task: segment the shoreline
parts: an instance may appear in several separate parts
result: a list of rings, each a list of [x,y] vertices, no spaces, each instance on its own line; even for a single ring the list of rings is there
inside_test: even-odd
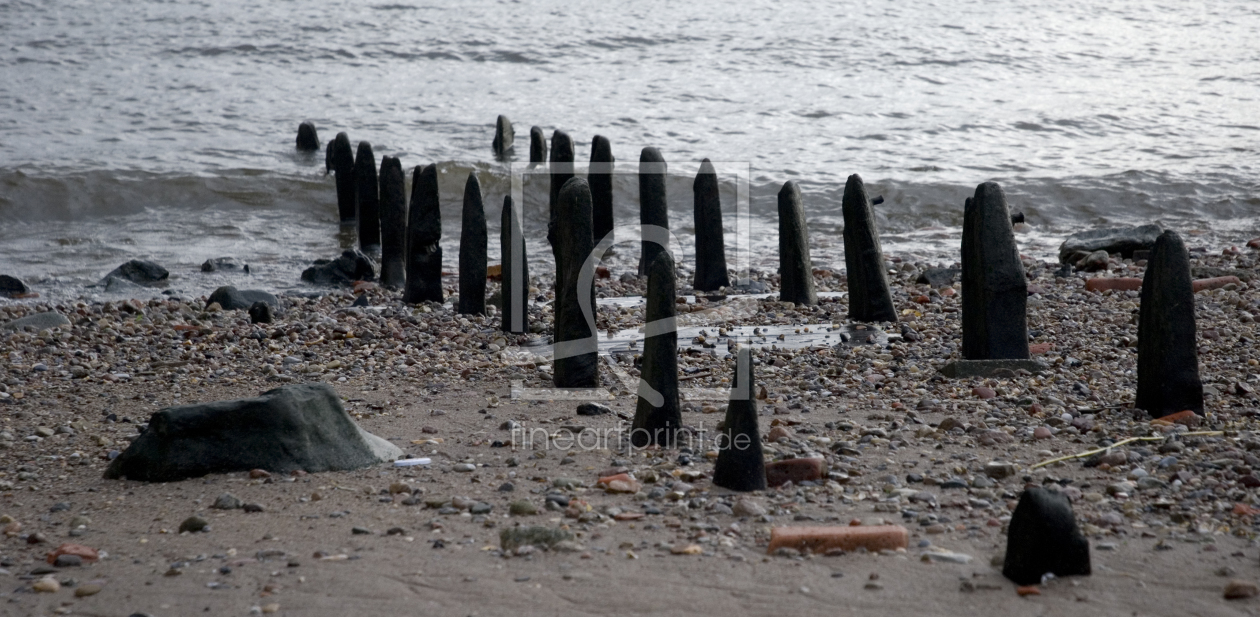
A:
[[[1011,614],[1028,602],[1069,610],[1234,614],[1250,609],[1255,600],[1225,601],[1221,590],[1231,578],[1255,581],[1258,450],[1260,366],[1254,322],[1260,295],[1255,283],[1195,295],[1207,416],[1193,431],[1225,431],[1219,435],[1175,437],[1190,428],[1156,423],[1128,408],[1136,381],[1136,291],[1086,292],[1083,275],[1055,278],[1056,264],[1025,261],[1030,287],[1028,322],[1032,343],[1050,343],[1043,375],[947,380],[935,370],[958,355],[958,293],[914,283],[913,268],[889,277],[900,319],[887,346],[764,348],[755,352],[766,460],[822,455],[829,471],[823,482],[736,495],[711,486],[712,461],[708,449],[634,451],[512,447],[509,420],[525,430],[613,430],[635,406],[624,384],[601,365],[613,415],[575,416],[576,402],[512,400],[511,381],[546,388],[545,364],[504,362],[502,344],[530,340],[498,333],[496,318],[465,318],[433,305],[403,306],[394,291],[367,290],[376,311],[349,307],[352,296],[334,291],[318,299],[283,297],[276,324],[254,326],[243,311],[206,312],[197,300],[70,305],[72,326],[41,334],[4,332],[0,441],[0,512],[20,525],[0,541],[1,605],[16,613],[149,614],[249,614],[278,606],[278,614],[380,614],[425,608],[486,614],[580,612],[692,614],[736,611],[784,614]],[[161,485],[101,479],[109,450],[121,450],[149,414],[167,405],[247,397],[284,383],[316,380],[333,384],[359,425],[433,465],[254,479],[238,472]],[[1092,548],[1094,575],[1049,581],[1038,596],[1020,597],[989,561],[1005,549],[1004,524],[1026,482],[1066,492]],[[766,555],[771,526],[841,524],[900,523],[911,530],[910,549],[883,555]],[[844,301],[801,307],[735,297],[688,306],[686,316],[719,326],[844,324]],[[516,525],[567,526],[577,537],[565,550],[504,557],[497,534]],[[45,554],[63,542],[84,543],[110,555],[91,566],[54,569],[63,589],[51,594],[29,591]],[[701,346],[679,354],[679,369],[695,387],[727,388],[734,364]],[[1134,437],[1161,437],[1119,447],[1103,463],[1076,459],[1032,469],[1035,464]],[[644,484],[638,494],[606,494],[595,479],[623,466]],[[721,400],[685,403],[684,425],[703,428],[720,422]],[[600,307],[598,329],[632,330],[643,322],[635,308]],[[1256,251],[1234,256],[1192,254],[1196,265],[1256,271]],[[210,508],[224,491],[262,507],[261,513]],[[616,272],[599,282],[611,296],[637,290]],[[181,521],[196,514],[211,522],[207,533],[177,533]],[[934,548],[972,557],[969,563],[930,562]],[[1132,260],[1115,260],[1109,276],[1142,276]],[[1014,464],[1015,474],[992,478],[984,467],[995,460]],[[0,323],[34,308],[25,303],[0,306]],[[99,593],[76,599],[75,589],[103,580]],[[611,358],[635,378],[631,353]],[[509,515],[517,501],[529,502],[537,514]],[[534,305],[530,317],[545,325],[550,307]],[[537,276],[532,283],[548,297],[549,282]]]

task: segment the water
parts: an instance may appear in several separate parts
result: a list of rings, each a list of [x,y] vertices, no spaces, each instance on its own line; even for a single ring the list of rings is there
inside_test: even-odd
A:
[[[1260,5],[1244,0],[1194,3],[940,0],[902,5],[874,2],[627,3],[537,2],[213,2],[48,0],[0,3],[0,64],[0,271],[32,279],[45,297],[73,296],[127,258],[152,258],[170,268],[179,288],[199,295],[236,278],[196,271],[207,257],[233,256],[252,265],[252,288],[299,289],[298,273],[311,259],[333,256],[352,239],[338,233],[333,178],[324,176],[323,158],[293,152],[297,123],[311,119],[325,142],[342,130],[411,166],[439,162],[448,270],[456,269],[460,193],[469,170],[480,174],[494,239],[509,162],[496,162],[489,149],[496,115],[507,114],[517,126],[516,164],[527,155],[529,126],[569,131],[584,162],[594,134],[609,136],[617,159],[631,165],[643,146],[657,146],[671,163],[742,161],[751,173],[752,265],[774,267],[774,195],[786,179],[801,182],[818,266],[841,267],[839,204],[846,176],[858,172],[885,202],[877,209],[888,254],[954,262],[963,200],[983,180],[1002,182],[1013,209],[1025,211],[1033,229],[1019,236],[1023,251],[1048,259],[1065,233],[1088,226],[1158,220],[1209,246],[1238,241],[1260,229],[1260,116]],[[686,252],[690,234],[690,178],[679,177],[670,182],[672,221]],[[635,179],[623,176],[617,185],[618,221],[637,222]],[[542,208],[531,202],[526,213],[533,258],[545,262]],[[732,184],[724,197],[729,234],[735,234]]]

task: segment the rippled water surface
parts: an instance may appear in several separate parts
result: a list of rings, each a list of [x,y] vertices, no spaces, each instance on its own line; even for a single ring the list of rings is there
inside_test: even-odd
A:
[[[1195,242],[1229,242],[1260,230],[1260,4],[1243,0],[1197,3],[1119,1],[755,2],[383,2],[46,2],[0,3],[0,269],[71,293],[131,257],[155,258],[200,294],[222,281],[194,272],[204,258],[230,255],[257,265],[256,286],[291,289],[304,262],[336,254],[340,244],[332,179],[324,176],[323,155],[301,156],[292,149],[298,121],[312,120],[326,142],[341,130],[410,165],[440,164],[448,261],[455,269],[460,193],[469,170],[480,174],[493,229],[511,161],[495,161],[489,147],[497,114],[509,115],[518,132],[515,161],[527,156],[529,126],[569,131],[586,161],[592,135],[606,135],[627,167],[645,146],[656,146],[675,164],[704,159],[744,163],[751,175],[752,252],[756,265],[773,266],[774,195],[787,179],[801,182],[819,263],[842,265],[839,207],[845,177],[858,172],[885,202],[877,208],[887,252],[948,262],[955,259],[962,201],[980,181],[997,180],[1034,228],[1021,237],[1025,251],[1048,257],[1064,233],[1090,225],[1158,220],[1179,229],[1207,231]],[[690,178],[677,177],[670,185],[673,224],[686,250],[691,216]],[[628,175],[617,182],[618,222],[637,222],[637,183]],[[526,227],[536,234],[544,218],[534,203]],[[733,233],[734,199],[726,199],[728,229]],[[541,261],[547,253],[538,234],[534,252]]]

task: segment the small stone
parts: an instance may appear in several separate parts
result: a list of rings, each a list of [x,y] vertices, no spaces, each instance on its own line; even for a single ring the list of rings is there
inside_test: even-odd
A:
[[[89,597],[97,594],[103,589],[103,585],[98,583],[87,583],[76,588],[74,594],[76,598]]]
[[[1256,596],[1258,592],[1257,584],[1240,580],[1231,580],[1226,586],[1224,590],[1224,598],[1232,600],[1250,598]]]
[[[78,567],[83,565],[83,559],[79,555],[69,554],[63,554],[56,557],[53,565],[58,568],[73,567]]]
[[[764,506],[752,499],[738,499],[733,506],[732,511],[735,516],[744,517],[758,517],[766,514],[766,510]]]
[[[452,468],[454,472],[470,472],[475,471],[477,465],[470,463],[462,463],[454,465]]]
[[[257,513],[265,511],[264,507],[260,504],[250,502],[252,503],[244,503],[242,506],[242,510],[247,513]]]
[[[354,535],[371,535],[374,533],[370,530],[362,527],[352,527],[351,532]]]
[[[990,477],[996,479],[1003,479],[1017,474],[1017,467],[1011,463],[994,461],[987,464],[984,469],[985,474]]]
[[[513,516],[522,516],[535,515],[538,511],[536,505],[526,500],[518,500],[510,503],[509,508],[509,514]]]
[[[46,593],[53,593],[58,591],[61,587],[60,583],[52,577],[44,577],[32,583],[32,589],[37,592]],[[1254,594],[1254,587],[1253,589],[1253,596]]]
[[[1043,426],[1039,426],[1034,429],[1033,435],[1034,439],[1041,440],[1052,438],[1053,434],[1050,428]]]
[[[241,500],[230,493],[225,493],[217,497],[211,508],[227,510],[236,509],[241,508]]]
[[[184,520],[180,525],[178,529],[181,533],[185,532],[194,533],[203,531],[208,528],[208,523],[206,520],[196,516],[192,516]]]
[[[580,416],[593,416],[611,414],[611,410],[609,407],[597,403],[587,402],[578,406],[575,413]]]

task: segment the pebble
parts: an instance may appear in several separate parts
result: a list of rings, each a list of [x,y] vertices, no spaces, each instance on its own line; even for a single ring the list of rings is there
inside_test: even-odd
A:
[[[103,584],[97,583],[86,583],[75,588],[74,596],[80,598],[93,596],[103,590]]]
[[[1244,599],[1253,597],[1257,595],[1258,589],[1255,583],[1235,579],[1230,581],[1224,588],[1224,597],[1231,600]]]
[[[60,583],[55,579],[51,577],[45,577],[35,581],[31,586],[35,591],[45,593],[53,593],[58,591],[61,587]]]
[[[180,525],[178,529],[181,533],[185,532],[194,533],[203,531],[208,529],[208,523],[206,520],[196,516],[191,516],[184,520]]]

